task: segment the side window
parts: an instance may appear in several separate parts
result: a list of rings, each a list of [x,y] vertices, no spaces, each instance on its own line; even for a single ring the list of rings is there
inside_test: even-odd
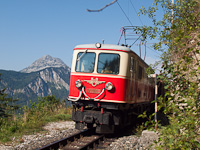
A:
[[[133,57],[131,57],[130,68],[130,72],[133,72],[134,74],[135,70],[135,61]]]
[[[144,78],[147,79],[148,77],[147,72],[146,74],[146,70],[144,70]]]
[[[143,77],[143,69],[139,64],[138,71],[138,78],[140,81]]]

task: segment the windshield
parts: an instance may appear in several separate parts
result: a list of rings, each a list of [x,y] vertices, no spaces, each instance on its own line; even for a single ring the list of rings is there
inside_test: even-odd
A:
[[[111,74],[119,74],[119,70],[120,58],[119,54],[113,54],[105,53],[101,53],[99,54],[98,65],[97,71],[98,73]]]
[[[94,53],[80,52],[79,54],[78,52],[76,64],[76,69],[74,69],[78,72],[83,72],[92,73],[94,70],[95,60],[96,54]]]

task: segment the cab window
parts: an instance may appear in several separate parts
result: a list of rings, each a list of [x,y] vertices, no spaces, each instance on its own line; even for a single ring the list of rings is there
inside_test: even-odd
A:
[[[119,74],[119,72],[120,58],[119,54],[114,54],[104,53],[100,53],[98,59],[98,64],[97,71],[98,73],[109,74]]]
[[[95,53],[79,52],[81,53],[78,53],[76,62],[76,66],[75,71],[78,72],[83,72],[90,73],[94,72],[95,59],[96,55]]]

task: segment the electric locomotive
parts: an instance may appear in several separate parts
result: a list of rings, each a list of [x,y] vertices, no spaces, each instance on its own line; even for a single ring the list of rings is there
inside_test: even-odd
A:
[[[86,127],[90,128],[92,127],[96,127],[96,133],[113,133],[116,129],[125,127],[134,121],[133,116],[149,108],[150,103],[154,98],[154,84],[148,77],[145,70],[148,66],[138,55],[129,48],[125,46],[116,45],[95,43],[97,44],[87,44],[79,45],[74,48],[72,64],[71,68],[70,87],[68,100],[72,101],[73,109],[72,118],[76,123],[74,128],[81,130]]]

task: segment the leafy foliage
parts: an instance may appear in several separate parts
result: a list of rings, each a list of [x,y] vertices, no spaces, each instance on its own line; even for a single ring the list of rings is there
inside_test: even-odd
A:
[[[164,82],[166,91],[165,97],[159,99],[159,108],[164,108],[164,112],[168,117],[170,121],[170,125],[161,128],[160,133],[160,145],[157,145],[156,149],[196,149],[200,148],[200,119],[199,115],[200,109],[200,66],[199,68],[200,53],[200,2],[196,0],[176,0],[176,4],[172,5],[170,0],[155,0],[153,6],[148,9],[142,8],[141,10],[141,14],[147,14],[152,20],[154,26],[138,28],[139,31],[144,33],[144,37],[152,39],[158,38],[159,42],[154,45],[154,49],[163,52],[162,58],[163,62],[162,67],[163,69],[158,77]],[[162,20],[156,21],[156,14],[159,5],[165,12]],[[173,9],[174,14],[170,15]]]

